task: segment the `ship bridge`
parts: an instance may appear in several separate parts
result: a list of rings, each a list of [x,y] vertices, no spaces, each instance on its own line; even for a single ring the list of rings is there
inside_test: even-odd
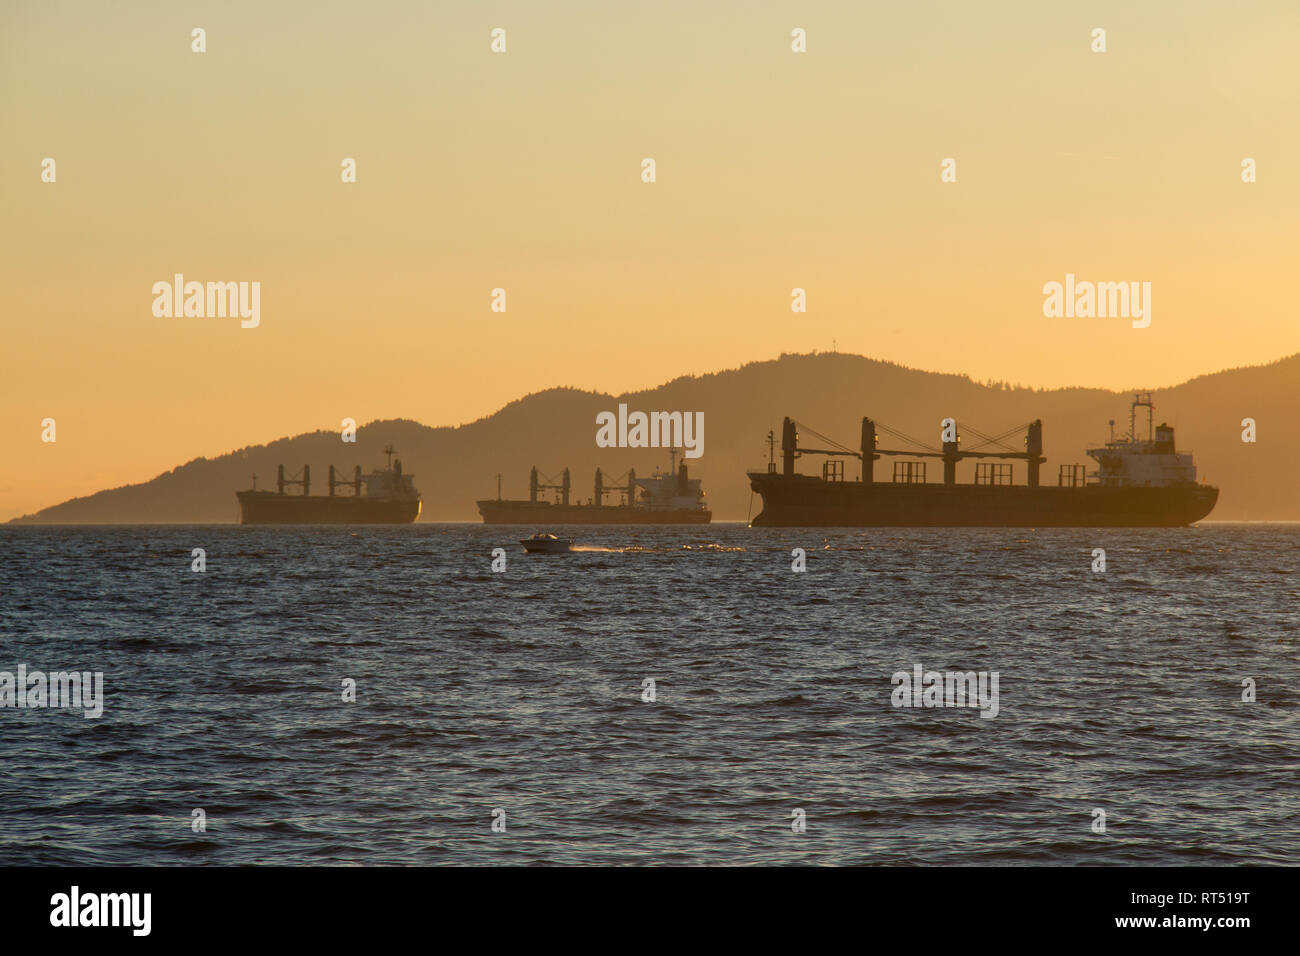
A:
[[[1130,410],[1130,428],[1128,434],[1117,439],[1114,434],[1114,420],[1110,420],[1111,438],[1104,446],[1087,449],[1087,454],[1098,463],[1098,470],[1089,476],[1105,487],[1160,487],[1196,483],[1196,470],[1191,453],[1180,453],[1176,450],[1173,427],[1165,423],[1153,427],[1154,407],[1149,392],[1135,394]],[[1146,407],[1149,430],[1146,439],[1138,439],[1136,428],[1137,410]]]
[[[401,460],[392,458],[395,453],[393,446],[390,444],[385,447],[385,452],[388,457],[388,465],[384,471],[360,475],[359,480],[365,485],[367,497],[402,497],[407,498],[418,497],[419,493],[413,485],[413,476],[403,473]]]
[[[673,448],[670,452],[671,459],[669,471],[665,473],[657,471],[651,478],[633,478],[632,483],[644,493],[640,500],[640,505],[654,511],[672,511],[704,508],[704,497],[700,479],[690,479],[685,461],[674,468],[677,450]]]

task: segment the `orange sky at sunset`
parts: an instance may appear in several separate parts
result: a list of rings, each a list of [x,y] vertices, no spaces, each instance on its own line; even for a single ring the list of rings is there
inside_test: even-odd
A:
[[[1300,350],[1294,288],[1300,189],[1300,71],[1294,66],[1300,4],[1095,3],[1084,13],[1064,4],[654,3],[195,3],[71,4],[21,1],[0,7],[0,314],[5,346],[0,356],[0,520],[238,447],[340,423],[406,416],[433,425],[470,422],[527,393],[562,384],[619,393],[791,352],[838,349],[912,366],[1036,386],[1162,387],[1217,369],[1270,362]],[[1151,282],[1152,326],[1134,330],[1126,319],[1045,319],[1042,286],[1069,273],[1095,281]],[[261,325],[241,330],[238,318],[155,318],[151,287],[178,272],[195,281],[260,281]],[[808,314],[790,312],[792,288],[807,289]],[[491,28],[506,28],[507,53],[490,52]],[[342,158],[357,159],[357,183],[340,182]],[[807,30],[808,53],[791,53],[792,28]],[[58,443],[41,443],[43,418],[57,419]],[[191,28],[206,29],[207,52],[191,53]],[[1106,28],[1107,52],[1090,51],[1092,28]],[[1257,160],[1258,182],[1242,183],[1242,158]],[[656,159],[657,182],[641,182],[642,157]],[[956,159],[957,182],[939,181],[943,158]],[[507,289],[507,312],[489,311],[495,287]],[[57,181],[41,182],[43,158],[57,161]]]

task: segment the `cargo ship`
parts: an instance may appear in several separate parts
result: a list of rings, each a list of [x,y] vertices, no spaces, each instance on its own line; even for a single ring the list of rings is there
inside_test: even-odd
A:
[[[1197,482],[1192,455],[1176,451],[1173,428],[1165,423],[1152,427],[1154,406],[1149,393],[1138,393],[1131,404],[1129,434],[1116,439],[1112,419],[1110,441],[1086,451],[1098,467],[1089,474],[1082,464],[1060,465],[1056,486],[1041,486],[1042,424],[1040,419],[993,438],[947,418],[939,447],[924,446],[884,425],[878,426],[897,439],[921,447],[918,451],[880,449],[876,422],[863,417],[860,450],[853,450],[804,428],[832,448],[811,448],[800,445],[799,423],[786,417],[781,433],[782,467],[778,473],[774,450],[766,472],[749,472],[751,489],[762,497],[762,507],[751,526],[898,527],[1182,527],[1206,517],[1217,503],[1219,489]],[[810,454],[827,456],[820,477],[795,473],[795,459]],[[883,456],[909,458],[893,461],[892,481],[875,481],[874,462]],[[1012,465],[982,459],[1020,459],[1027,464],[1027,484],[1013,485]],[[977,458],[973,484],[956,483],[958,461]],[[943,462],[943,483],[926,483],[926,458]],[[844,458],[858,457],[863,465],[858,481],[844,480]],[[1003,438],[1026,428],[1023,452],[1005,445]],[[973,450],[962,450],[960,432],[964,430],[984,441]],[[1147,408],[1147,438],[1137,436],[1137,409]],[[774,448],[775,436],[769,432],[769,447]]]
[[[501,497],[501,478],[498,474],[498,498],[476,501],[485,524],[528,524],[545,526],[559,524],[708,524],[712,515],[705,502],[700,480],[690,478],[685,461],[675,469],[675,452],[667,473],[656,472],[651,478],[638,478],[633,469],[609,483],[598,468],[595,474],[595,495],[584,504],[570,501],[571,484],[569,468],[565,468],[559,481],[544,479],[535,466],[530,470],[529,500],[506,500]],[[605,504],[606,496],[621,491],[621,503]],[[545,491],[555,492],[555,501],[543,500]]]
[[[394,460],[395,452],[391,444],[384,449],[389,461],[385,470],[363,475],[358,465],[351,480],[339,479],[333,465],[328,466],[328,496],[310,495],[311,479],[309,464],[304,466],[300,476],[286,477],[284,465],[278,465],[277,491],[257,490],[255,475],[252,490],[235,492],[241,508],[241,524],[400,524],[414,522],[421,512],[422,502],[420,492],[413,486],[413,476],[403,473],[400,459]],[[286,493],[286,487],[301,487],[301,494]],[[348,493],[338,494],[344,488]]]

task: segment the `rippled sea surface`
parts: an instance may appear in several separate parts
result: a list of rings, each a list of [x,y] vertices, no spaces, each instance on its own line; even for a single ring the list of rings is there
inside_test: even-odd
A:
[[[255,528],[232,526],[0,528],[0,669],[103,671],[105,708],[98,720],[74,710],[0,708],[0,864],[653,864],[1300,864],[1300,527],[1216,525],[1176,530],[865,530],[706,528],[570,528],[584,550],[565,556],[525,556],[517,541],[533,528],[419,525],[396,528]],[[891,675],[923,669],[999,672],[999,713],[989,720],[970,708],[894,708]],[[807,572],[792,573],[792,548],[807,549]],[[191,571],[191,549],[206,549],[206,572]],[[493,548],[507,550],[506,571],[491,571]],[[1093,572],[1093,548],[1105,548],[1107,571]],[[795,809],[805,813],[807,832],[792,832]],[[1254,680],[1257,701],[1242,702],[1245,680]],[[356,681],[355,703],[341,700],[347,679]],[[193,831],[193,810],[205,812],[206,831]],[[499,808],[507,832],[490,827]]]

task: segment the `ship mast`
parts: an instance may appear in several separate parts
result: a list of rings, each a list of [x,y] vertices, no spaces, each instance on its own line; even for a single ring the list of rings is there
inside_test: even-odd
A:
[[[1150,391],[1135,393],[1130,412],[1130,440],[1134,442],[1138,441],[1136,430],[1136,411],[1138,407],[1146,407],[1148,411],[1148,436],[1147,441],[1151,441],[1153,437],[1153,411],[1154,407]]]
[[[391,442],[386,445],[385,450],[384,450],[388,460],[387,463],[387,470],[392,470],[392,457],[395,453],[395,450]]]

